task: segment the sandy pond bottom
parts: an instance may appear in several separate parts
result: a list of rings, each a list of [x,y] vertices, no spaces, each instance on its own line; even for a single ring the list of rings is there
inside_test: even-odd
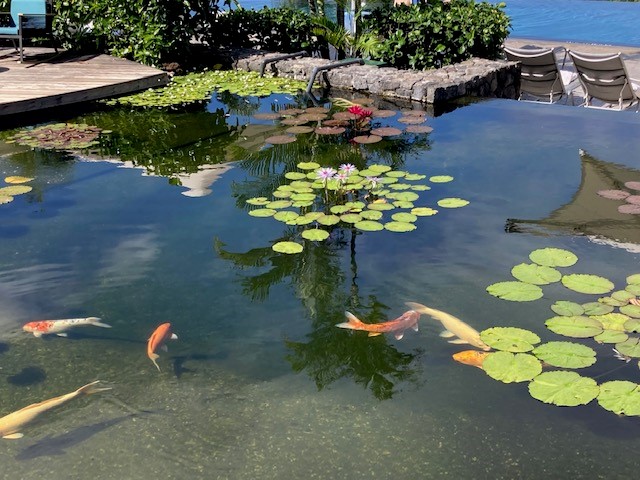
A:
[[[357,254],[345,249],[303,257],[317,275],[305,290],[298,269],[272,284],[260,300],[250,298],[262,277],[279,267],[298,266],[269,252],[271,243],[282,237],[283,224],[248,216],[232,195],[240,187],[250,189],[255,176],[239,162],[213,185],[210,196],[189,199],[163,177],[151,177],[111,164],[10,156],[0,158],[3,175],[32,173],[40,183],[41,197],[0,206],[0,246],[0,414],[71,391],[98,378],[113,390],[73,401],[25,429],[21,440],[2,440],[0,477],[10,479],[146,479],[150,478],[257,479],[322,478],[349,479],[484,478],[634,478],[640,441],[638,418],[620,418],[592,402],[584,407],[562,408],[540,403],[528,394],[527,385],[498,383],[478,369],[453,363],[451,353],[463,349],[438,337],[439,327],[424,317],[417,333],[409,331],[400,342],[391,337],[368,338],[335,328],[345,309],[361,310],[376,301],[388,319],[400,315],[407,300],[425,303],[459,316],[480,330],[496,325],[532,329],[545,341],[562,339],[543,327],[555,300],[591,301],[558,285],[544,286],[545,298],[527,303],[505,302],[485,293],[489,284],[510,279],[510,269],[536,248],[568,248],[580,258],[572,272],[599,274],[621,286],[627,275],[640,272],[637,245],[632,242],[638,219],[631,215],[621,220],[630,228],[626,246],[606,240],[609,224],[603,225],[601,243],[571,233],[507,232],[507,218],[544,219],[566,204],[578,204],[583,177],[579,148],[601,161],[602,172],[619,172],[628,180],[640,180],[640,116],[633,114],[494,100],[471,105],[428,121],[434,129],[426,146],[353,147],[376,163],[393,158],[400,168],[428,175],[452,175],[454,181],[424,194],[468,198],[470,205],[420,220],[412,233],[368,232],[357,237]],[[86,328],[70,338],[37,339],[18,330],[28,319],[98,315],[113,329]],[[639,382],[637,360],[625,365],[613,357],[610,346],[591,344],[598,352],[598,364],[580,373],[603,381],[621,378]],[[161,355],[159,373],[145,356],[145,341],[155,325],[171,320],[180,339]],[[265,265],[237,269],[211,247],[217,237],[233,252],[268,252]],[[599,213],[620,219],[613,201],[595,198]],[[386,395],[373,395],[382,377],[392,384]]]

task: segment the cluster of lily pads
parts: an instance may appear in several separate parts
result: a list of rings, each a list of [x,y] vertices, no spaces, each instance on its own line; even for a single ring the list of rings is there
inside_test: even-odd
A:
[[[407,126],[403,129],[381,125],[380,120],[396,116],[399,112],[392,110],[362,107],[373,103],[371,98],[359,98],[352,101],[341,99],[334,99],[333,105],[347,109],[333,112],[329,109],[324,107],[296,108],[288,108],[274,112],[254,114],[254,118],[262,120],[276,120],[280,126],[284,127],[284,131],[280,134],[271,136],[265,139],[266,144],[286,144],[296,141],[296,135],[313,133],[319,136],[335,137],[346,136],[351,142],[361,144],[370,144],[379,142],[388,137],[396,137],[405,133],[418,134],[428,134],[434,129],[426,124],[426,112],[419,110],[402,110],[397,122]]]
[[[557,267],[573,266],[579,259],[570,251],[554,248],[546,248],[532,251],[529,257],[533,263],[516,265],[511,271],[517,282],[503,282],[489,286],[488,292],[500,298],[513,301],[527,301],[543,297],[539,285],[560,281],[566,287],[579,293],[604,295],[596,300],[580,304],[572,301],[557,301],[550,307],[556,315],[546,320],[545,325],[552,332],[567,337],[581,339],[590,338],[600,344],[613,344],[616,357],[627,362],[633,358],[640,359],[640,337],[633,335],[640,332],[640,273],[627,276],[625,288],[615,291],[614,283],[603,277],[587,274],[561,274]],[[597,362],[597,352],[587,345],[573,341],[553,341],[542,344],[539,336],[532,331],[513,327],[493,327],[480,332],[480,338],[497,352],[488,353],[480,366],[489,376],[505,383],[529,381],[529,394],[540,401],[560,406],[584,405],[595,399],[605,409],[621,415],[634,416],[640,415],[640,385],[630,381],[616,380],[598,384],[594,379],[569,370],[557,370],[542,372],[544,368],[578,369],[591,366]],[[532,290],[524,285],[537,287]]]
[[[9,184],[8,186],[0,187],[0,204],[4,204],[12,202],[15,196],[30,192],[33,188],[30,186],[20,184],[31,182],[33,178],[18,176],[9,176],[4,179],[5,183]]]
[[[317,162],[302,162],[297,165],[297,170],[287,172],[284,176],[290,182],[278,186],[271,198],[259,197],[248,199],[247,203],[256,207],[248,212],[254,217],[271,217],[288,225],[304,226],[299,237],[309,241],[322,241],[327,239],[333,227],[348,226],[363,231],[380,231],[407,232],[415,230],[418,217],[435,215],[439,211],[429,206],[419,206],[414,203],[420,198],[418,192],[432,189],[427,183],[414,183],[426,179],[425,175],[396,170],[386,165],[374,164],[360,171],[352,165],[344,164],[337,170],[330,167],[321,167]],[[271,247],[278,252],[292,254],[303,251],[303,244],[295,241],[277,242]],[[441,198],[436,204],[442,208],[456,208],[466,206],[469,201],[459,198]],[[433,184],[451,182],[453,177],[445,175],[433,175],[428,180]]]
[[[35,148],[66,150],[72,150],[85,149],[99,144],[99,135],[111,133],[98,127],[85,124],[56,123],[21,130],[6,140],[7,143],[15,143]]]
[[[623,200],[626,202],[618,206],[618,212],[625,214],[640,214],[640,194],[630,192],[629,190],[640,191],[640,181],[630,181],[623,184],[628,190],[619,189],[601,190],[596,193],[603,198],[614,200]]]
[[[150,89],[143,92],[106,101],[108,105],[123,105],[142,108],[182,107],[190,104],[208,102],[213,91],[228,92],[242,96],[251,96],[262,97],[277,93],[285,93],[294,94],[305,88],[305,83],[301,81],[279,77],[261,76],[256,72],[251,72],[236,70],[209,70],[178,76],[174,76],[169,84],[162,88]]]

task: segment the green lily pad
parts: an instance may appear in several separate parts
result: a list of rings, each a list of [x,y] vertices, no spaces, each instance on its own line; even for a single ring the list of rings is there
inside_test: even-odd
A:
[[[17,184],[26,183],[31,181],[35,179],[31,177],[17,176],[13,175],[15,176],[9,176],[5,177],[4,181],[7,183],[12,184]]]
[[[601,407],[614,413],[619,415],[634,416],[640,415],[640,385],[629,381],[614,380],[600,384],[600,391],[597,400]]]
[[[406,175],[405,174],[405,179],[410,181],[414,181],[421,180],[426,178],[426,175],[420,174],[411,173]]]
[[[386,165],[375,164],[368,167],[368,170],[375,173],[375,174],[379,174],[387,172],[392,170],[392,168],[391,167]]]
[[[551,371],[542,373],[531,381],[528,388],[529,392],[532,397],[545,403],[561,406],[571,406],[586,405],[598,396],[600,390],[595,380],[581,376],[578,373],[570,371]]]
[[[335,224],[339,223],[340,219],[341,218],[336,215],[325,215],[317,219],[317,223],[327,226],[335,225]]]
[[[260,209],[255,209],[248,212],[250,216],[259,217],[270,217],[276,214],[276,210],[266,208],[262,208]]]
[[[519,353],[515,354],[508,352],[501,351],[491,353],[484,358],[482,365],[482,369],[491,377],[504,383],[521,382],[530,380],[539,375],[542,371],[542,366],[540,361],[532,355],[524,353]]]
[[[299,215],[297,212],[289,211],[281,211],[274,214],[274,218],[279,221],[284,222],[288,222],[296,219]]]
[[[426,185],[413,185],[412,187],[411,185],[411,190],[416,191],[424,191],[431,190],[431,187]]]
[[[331,213],[338,215],[343,214],[348,212],[352,209],[351,208],[345,205],[335,205],[330,208]]]
[[[355,201],[353,202],[347,202],[346,201],[345,206],[349,207],[350,211],[355,212],[359,212],[366,207],[366,203],[359,201]]]
[[[292,196],[292,192],[290,191],[286,191],[278,189],[279,190],[277,190],[273,192],[273,196],[277,198],[289,198]]]
[[[266,204],[265,207],[269,209],[281,209],[290,207],[292,204],[292,202],[288,200],[276,200],[278,201],[273,201]]]
[[[568,301],[556,301],[551,307],[552,311],[558,315],[565,316],[578,316],[583,314],[584,310],[583,306],[574,302]]]
[[[367,210],[360,212],[361,217],[366,220],[371,220],[376,221],[382,218],[383,214],[382,212],[374,210]]]
[[[491,347],[497,350],[512,352],[527,352],[533,350],[535,344],[540,343],[540,337],[533,332],[524,329],[513,327],[492,327],[481,332],[480,337],[482,341]]]
[[[393,204],[395,207],[405,209],[409,209],[414,207],[414,206],[413,202],[403,201],[394,201]]]
[[[437,176],[433,176],[429,178],[429,181],[433,183],[447,183],[453,181],[454,177],[447,175],[439,175]]]
[[[629,332],[640,333],[640,319],[632,318],[626,322],[624,326],[625,330],[625,331]]]
[[[416,226],[412,223],[393,221],[384,224],[384,229],[394,232],[408,232],[416,229]]]
[[[588,315],[601,315],[610,313],[615,309],[611,306],[600,302],[588,302],[581,305],[584,310],[583,314]]]
[[[323,241],[329,237],[329,232],[321,229],[313,229],[309,230],[306,230],[301,233],[302,237],[308,240],[315,241]]]
[[[306,215],[302,215],[295,218],[297,219],[292,220],[292,223],[296,225],[306,225],[310,224],[314,222],[314,219],[310,217],[304,216]]]
[[[396,209],[394,205],[388,203],[384,203],[380,202],[381,203],[374,203],[368,204],[367,208],[371,210],[380,211],[384,211]]]
[[[604,329],[619,331],[625,331],[624,324],[631,318],[621,313],[609,313],[602,315],[594,315],[589,317],[599,321],[602,325]]]
[[[610,292],[614,288],[614,284],[606,278],[590,274],[570,274],[562,277],[562,284],[569,289],[580,293],[591,294],[602,294]]]
[[[515,266],[511,271],[512,275],[518,280],[527,283],[538,285],[544,285],[556,282],[561,279],[562,275],[559,271],[551,267],[538,265],[537,263],[529,264],[522,263]]]
[[[411,210],[412,215],[413,214],[419,216],[430,216],[434,215],[438,213],[438,210],[432,208],[426,207],[416,207]]]
[[[556,267],[566,267],[574,265],[578,259],[576,255],[567,250],[548,247],[549,248],[538,249],[531,252],[529,256],[530,260],[533,262],[543,266]]]
[[[5,195],[0,195],[0,204],[4,204],[12,202],[14,199],[14,197]]]
[[[412,223],[416,221],[418,217],[416,215],[409,213],[404,212],[401,212],[393,214],[391,218],[395,221],[399,222]]]
[[[316,199],[317,195],[313,193],[293,193],[290,198],[295,201],[301,201],[303,202],[312,201]]]
[[[317,220],[320,218],[325,216],[326,215],[322,212],[317,212],[313,211],[305,214],[304,216],[312,220]]]
[[[634,338],[628,338],[626,341],[616,344],[615,348],[622,354],[631,357],[640,358],[640,338]]]
[[[620,343],[625,341],[629,338],[627,333],[621,331],[611,330],[605,330],[601,334],[594,336],[594,340],[599,343],[609,343],[613,344]]]
[[[636,284],[630,284],[626,286],[625,289],[626,290],[636,296],[640,296],[640,285]]]
[[[315,162],[301,162],[297,164],[297,167],[302,170],[314,170],[314,171],[320,168],[320,164],[319,164]]]
[[[560,335],[576,338],[584,338],[593,337],[602,333],[603,329],[602,324],[598,321],[589,317],[581,316],[558,316],[548,319],[544,324],[552,331]]]
[[[363,220],[360,214],[352,213],[347,213],[349,214],[344,214],[340,216],[340,220],[344,222],[354,224],[359,222]]]
[[[248,204],[260,206],[258,205],[265,205],[270,202],[269,201],[266,197],[256,197],[246,200],[247,205]]]
[[[24,185],[12,185],[0,188],[0,196],[14,196],[30,192],[33,188],[32,186]]]
[[[488,286],[486,290],[490,294],[503,300],[516,301],[531,301],[539,299],[543,296],[543,291],[539,286],[527,283],[516,281],[509,281],[505,282],[499,282]]]
[[[275,243],[272,247],[273,250],[279,253],[292,254],[296,254],[302,252],[304,248],[303,245],[296,242],[286,241],[282,241],[284,242],[279,242]]]
[[[389,188],[394,191],[399,191],[408,190],[412,188],[412,186],[408,184],[402,183],[398,183],[390,185],[389,184]]]
[[[388,171],[385,175],[389,176],[390,177],[394,177],[398,178],[405,177],[407,174],[407,172],[401,171]]]
[[[463,207],[469,204],[470,202],[466,200],[455,197],[450,198],[443,198],[436,203],[441,207],[446,208],[458,208]]]
[[[306,178],[306,174],[299,172],[287,172],[284,177],[290,180],[300,180],[304,178]]]
[[[356,223],[353,225],[357,228],[364,231],[379,231],[384,229],[383,224],[379,222],[371,220],[364,220]]]
[[[640,285],[640,273],[638,273],[628,276],[627,276],[626,280],[627,284],[632,285]]]
[[[622,302],[613,298],[614,297],[602,297],[598,299],[598,303],[599,302],[607,306],[616,307],[620,307],[624,306],[628,302]]]
[[[565,368],[584,368],[593,365],[596,361],[596,351],[589,347],[578,343],[571,342],[553,341],[538,346],[532,351],[535,356],[546,363],[553,366]]]
[[[611,297],[619,301],[624,304],[628,304],[629,300],[635,297],[635,295],[625,290],[619,290],[619,291],[612,292]]]

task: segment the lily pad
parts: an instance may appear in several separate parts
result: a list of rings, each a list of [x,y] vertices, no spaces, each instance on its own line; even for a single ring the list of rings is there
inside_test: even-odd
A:
[[[412,223],[393,221],[384,224],[384,229],[394,232],[407,232],[415,230],[416,226]]]
[[[616,200],[623,200],[631,194],[629,192],[622,190],[615,190],[609,189],[611,190],[601,190],[596,193],[600,196],[607,199]]]
[[[404,201],[413,202],[419,198],[419,195],[413,192],[399,192],[393,197],[397,200],[400,201]]]
[[[429,133],[433,131],[433,127],[432,127],[425,125],[410,125],[406,127],[405,131],[408,133],[420,134],[424,134]]]
[[[374,135],[381,136],[379,137],[394,136],[400,135],[402,134],[402,130],[392,127],[379,127],[381,128],[376,128],[371,130],[371,134]]]
[[[265,205],[270,202],[269,201],[266,197],[255,197],[246,200],[246,203],[252,205]]]
[[[396,207],[392,204],[381,202],[379,203],[372,203],[367,206],[368,209],[378,211],[383,211],[392,210]]]
[[[286,144],[291,143],[296,141],[296,137],[292,135],[276,135],[265,138],[265,143],[274,144],[272,145],[282,144]]]
[[[569,371],[552,371],[542,373],[533,379],[529,385],[528,390],[532,397],[545,403],[561,406],[571,406],[586,405],[598,396],[600,390],[595,380],[591,378],[584,377],[575,372]]]
[[[309,230],[306,230],[301,233],[302,237],[308,240],[315,241],[323,241],[329,237],[329,232],[321,229],[313,229]]]
[[[551,305],[551,310],[558,315],[565,316],[578,316],[583,314],[584,310],[583,306],[574,302],[566,301],[558,301]]]
[[[287,172],[284,177],[290,180],[299,180],[303,179],[307,177],[306,174],[299,172]]]
[[[277,201],[272,201],[266,204],[265,207],[269,209],[276,209],[276,210],[290,207],[293,203],[289,200],[275,200]]]
[[[614,413],[619,415],[634,416],[640,415],[640,385],[629,381],[614,380],[600,384],[600,391],[597,400],[601,407]]]
[[[297,167],[302,170],[311,170],[315,171],[321,167],[319,163],[313,162],[301,162],[297,164]]]
[[[578,259],[576,255],[567,250],[548,247],[549,248],[538,249],[531,252],[529,256],[530,260],[533,262],[543,266],[556,267],[568,267],[574,265]]]
[[[634,275],[627,276],[626,280],[629,285],[640,285],[640,273],[636,274],[632,274]]]
[[[320,217],[316,220],[319,224],[327,226],[335,225],[335,224],[339,223],[340,219],[341,218],[336,215],[325,215],[321,217]]]
[[[361,217],[366,220],[369,220],[376,221],[382,218],[383,214],[381,211],[373,210],[367,210],[360,212]]]
[[[539,299],[543,296],[543,291],[539,286],[527,283],[516,281],[508,281],[495,283],[487,287],[487,293],[504,300],[515,301],[531,301]]]
[[[422,174],[411,173],[407,173],[404,178],[409,181],[414,181],[421,180],[426,178],[426,175]]]
[[[625,341],[629,338],[628,334],[622,331],[613,330],[609,330],[605,329],[601,334],[595,336],[594,340],[599,343],[609,343],[613,344],[620,343]]]
[[[502,352],[493,352],[486,356],[482,364],[482,369],[491,377],[504,383],[521,382],[530,380],[539,375],[542,371],[542,366],[540,361],[532,355],[524,353],[519,353],[515,354],[508,352],[500,351]]]
[[[581,316],[557,316],[549,319],[544,323],[548,329],[560,335],[576,338],[584,338],[593,337],[602,333],[603,329],[602,324],[598,321],[589,317]]]
[[[248,212],[250,216],[259,217],[270,217],[276,214],[276,210],[266,208],[262,208],[260,209],[255,209]]]
[[[621,331],[625,331],[624,325],[630,318],[630,317],[621,313],[609,313],[602,315],[596,315],[589,317],[598,321],[602,324],[603,328],[609,330]]]
[[[438,176],[433,176],[428,179],[433,183],[446,183],[450,182],[454,180],[454,177],[447,175],[436,175]]]
[[[413,214],[419,216],[430,216],[434,215],[438,213],[438,210],[428,207],[416,207],[411,210],[412,215]]]
[[[518,280],[527,283],[538,285],[544,285],[556,282],[561,279],[562,275],[559,271],[554,268],[546,266],[542,266],[534,263],[530,264],[521,263],[521,264],[515,266],[511,271],[512,275]]]
[[[371,220],[363,220],[354,224],[355,227],[361,230],[366,231],[379,231],[384,229],[384,225],[379,222]]]
[[[640,338],[634,338],[628,338],[626,341],[616,344],[615,348],[622,354],[631,357],[640,358]]]
[[[418,217],[416,215],[409,213],[404,212],[400,212],[392,215],[392,217],[391,217],[394,221],[399,222],[412,223],[416,221]]]
[[[584,310],[584,314],[589,316],[592,315],[601,315],[609,313],[615,309],[611,306],[600,302],[588,302],[581,305]]]
[[[466,200],[455,197],[450,198],[443,198],[436,203],[443,208],[458,208],[463,207],[469,204],[470,202]]]
[[[581,293],[590,294],[602,294],[610,292],[614,288],[614,284],[606,278],[591,274],[570,274],[562,277],[561,281],[563,285],[571,290]]]
[[[379,174],[387,172],[393,169],[390,166],[386,165],[379,164],[375,164],[370,166],[367,168],[376,174]]]
[[[297,212],[289,211],[281,211],[274,214],[274,218],[279,221],[284,222],[288,222],[296,219],[299,215]]]
[[[517,353],[522,352],[527,352],[533,350],[535,344],[540,343],[540,337],[533,332],[524,329],[513,327],[493,327],[482,331],[480,337],[482,341],[494,349],[504,351]]]
[[[611,297],[619,301],[624,304],[628,303],[630,299],[635,297],[635,295],[625,290],[619,290],[619,291],[612,292]]]
[[[0,188],[0,196],[14,196],[30,192],[34,188],[27,185],[12,185],[10,186]]]
[[[589,347],[578,343],[571,342],[553,341],[538,346],[532,351],[535,356],[546,363],[553,366],[565,368],[584,368],[593,365],[596,361],[596,351]]]
[[[363,220],[360,214],[354,213],[347,213],[349,214],[344,214],[340,216],[340,220],[344,222],[354,224],[359,222]]]
[[[3,180],[7,183],[12,184],[18,184],[25,183],[29,182],[33,180],[33,178],[21,176],[8,176]]]
[[[12,202],[14,200],[14,196],[0,195],[0,204],[4,204]]]
[[[620,312],[630,317],[639,318],[640,318],[640,306],[636,305],[634,305],[628,304],[630,305],[625,305],[620,307]]]
[[[284,242],[279,242],[275,243],[272,247],[273,250],[279,253],[292,254],[296,254],[302,252],[304,248],[303,245],[296,242],[286,241],[282,241]]]

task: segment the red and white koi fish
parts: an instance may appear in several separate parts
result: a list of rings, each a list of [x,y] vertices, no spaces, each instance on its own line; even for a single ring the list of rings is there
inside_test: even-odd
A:
[[[53,408],[61,405],[81,395],[89,395],[111,389],[110,387],[102,388],[96,386],[100,381],[98,380],[81,387],[75,391],[67,394],[30,405],[0,418],[0,435],[6,439],[17,439],[24,436],[20,431],[25,425],[31,422],[41,414]]]
[[[159,371],[162,371],[156,361],[159,357],[155,350],[161,349],[167,351],[165,343],[168,340],[174,340],[178,339],[177,335],[171,332],[171,323],[163,323],[157,327],[148,340],[147,347],[147,354]]]
[[[351,313],[346,310],[345,315],[348,321],[335,325],[340,328],[365,331],[369,332],[367,336],[376,336],[385,333],[394,333],[395,338],[399,340],[403,338],[405,330],[410,328],[418,332],[418,320],[421,314],[413,310],[409,310],[396,319],[390,321],[374,324],[368,324],[361,321]]]
[[[32,333],[37,337],[47,334],[53,334],[64,337],[67,336],[66,330],[80,326],[93,326],[105,328],[111,328],[111,326],[105,323],[101,323],[101,319],[97,317],[87,317],[85,318],[77,318],[53,320],[34,321],[28,323],[23,326],[23,331]]]

